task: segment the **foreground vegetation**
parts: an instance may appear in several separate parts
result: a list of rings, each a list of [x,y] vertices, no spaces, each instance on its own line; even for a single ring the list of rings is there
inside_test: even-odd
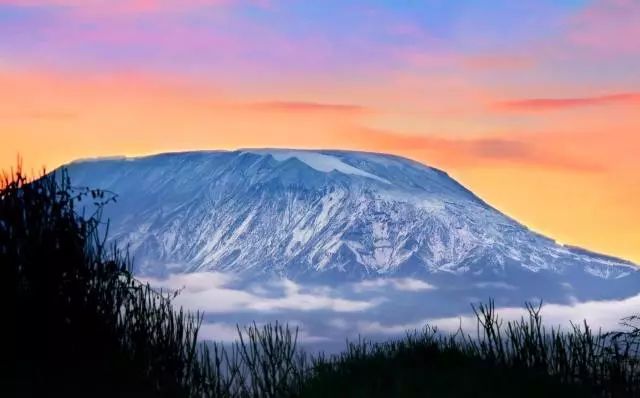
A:
[[[335,356],[307,355],[296,345],[298,331],[281,324],[239,328],[239,340],[231,346],[198,343],[198,330],[203,317],[172,307],[172,294],[156,291],[134,279],[127,254],[105,246],[107,225],[100,222],[101,208],[116,197],[100,190],[74,189],[65,175],[49,176],[30,182],[20,172],[6,176],[0,188],[0,277],[2,290],[15,313],[5,318],[3,325],[10,335],[2,340],[1,394],[18,396],[199,397],[394,397],[536,396],[625,397],[640,396],[640,332],[630,317],[625,333],[605,334],[592,331],[585,323],[567,331],[544,328],[538,307],[529,306],[529,316],[516,322],[501,323],[492,304],[477,308],[478,330],[475,334],[444,335],[430,327],[386,343],[350,342],[344,352]],[[95,209],[94,213],[79,215],[80,209]]]

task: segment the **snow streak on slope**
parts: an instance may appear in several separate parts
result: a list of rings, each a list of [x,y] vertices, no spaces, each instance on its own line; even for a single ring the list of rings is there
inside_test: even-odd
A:
[[[579,273],[605,278],[620,278],[636,272],[632,263],[557,244],[552,240],[533,232],[489,206],[442,171],[402,158],[389,155],[341,151],[264,150],[201,152],[165,154],[141,158],[82,161],[71,164],[69,169],[73,184],[111,190],[119,195],[119,204],[108,207],[106,215],[111,218],[111,236],[121,244],[128,244],[143,274],[205,270],[284,274],[294,278],[359,278],[383,275],[465,275],[478,278],[489,276],[547,271],[563,274]]]
[[[255,150],[249,152],[260,154],[269,154],[279,161],[285,161],[291,158],[296,158],[316,170],[324,172],[338,171],[342,173],[356,175],[371,178],[389,184],[390,182],[386,180],[345,163],[336,157],[314,152],[295,150],[286,150]]]

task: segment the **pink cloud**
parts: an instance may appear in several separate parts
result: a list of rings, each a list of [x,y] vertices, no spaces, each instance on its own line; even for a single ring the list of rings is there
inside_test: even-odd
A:
[[[553,110],[591,106],[595,106],[625,104],[640,104],[640,93],[623,93],[589,97],[563,98],[541,98],[517,100],[504,101],[497,104],[498,108],[507,110],[526,111],[536,111]]]
[[[521,134],[517,139],[501,136],[477,138],[449,138],[441,136],[427,136],[405,135],[391,131],[367,128],[357,128],[349,133],[351,139],[361,148],[394,152],[417,151],[427,155],[436,164],[450,167],[471,166],[479,164],[508,164],[531,167],[561,170],[586,173],[596,173],[604,170],[602,165],[589,159],[571,156],[560,150],[556,144],[557,136],[553,134],[535,135],[525,136]]]
[[[634,53],[640,51],[640,2],[636,0],[597,0],[571,21],[572,25],[569,34],[569,41],[573,44],[591,48],[606,53]]]
[[[461,62],[466,68],[474,70],[507,70],[524,69],[532,67],[535,63],[533,58],[516,55],[504,54],[487,54],[485,55],[475,55],[462,58]]]
[[[438,69],[448,71],[457,71],[463,73],[470,72],[520,70],[528,69],[534,67],[536,63],[540,61],[531,56],[527,56],[515,53],[501,52],[473,53],[456,52],[446,48],[434,47],[437,49],[427,51],[422,49],[410,48],[404,48],[395,50],[396,57],[405,62],[412,67],[428,69]]]
[[[267,102],[261,102],[250,104],[250,107],[255,109],[272,111],[295,112],[335,112],[349,114],[360,114],[368,111],[368,109],[362,106],[347,104],[337,104],[297,101],[271,101]]]
[[[189,8],[228,5],[239,3],[245,3],[265,6],[268,4],[267,0],[0,0],[0,5],[9,5],[27,7],[63,7],[85,12],[114,15],[112,14],[132,14],[165,11],[178,11]]]

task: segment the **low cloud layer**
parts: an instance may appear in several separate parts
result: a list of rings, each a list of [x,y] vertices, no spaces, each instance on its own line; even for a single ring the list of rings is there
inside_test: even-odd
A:
[[[517,288],[516,286],[503,282],[477,282],[479,283],[475,283],[475,287],[482,289],[495,289],[512,290],[516,290]]]
[[[299,328],[299,341],[304,344],[326,346],[343,342],[345,338],[399,336],[411,331],[421,330],[427,325],[436,326],[441,332],[456,333],[460,328],[472,335],[476,334],[477,319],[465,302],[465,291],[443,285],[437,287],[425,281],[413,278],[381,278],[337,285],[303,285],[288,279],[271,279],[246,283],[232,275],[214,272],[176,274],[162,279],[146,279],[152,286],[169,291],[181,291],[173,303],[186,309],[205,313],[205,321],[200,330],[199,339],[230,342],[237,339],[236,322],[242,328],[255,320],[259,324],[278,321]],[[623,318],[640,313],[640,294],[625,299],[581,302],[568,298],[569,304],[545,304],[540,310],[546,327],[570,328],[572,324],[581,324],[585,320],[592,329],[613,330],[620,329],[620,323]],[[485,291],[517,293],[517,287],[505,282],[476,282],[470,289]],[[519,306],[504,306],[496,309],[498,316],[506,322],[528,317],[526,309]],[[573,291],[572,285],[565,284],[564,288],[568,295]],[[441,315],[433,316],[434,311]]]
[[[199,332],[199,339],[220,342],[232,342],[237,341],[239,334],[238,328],[242,331],[243,329],[251,325],[243,326],[238,326],[234,324],[219,322],[206,322],[201,325]],[[302,344],[318,343],[329,340],[328,338],[321,336],[316,336],[311,334],[305,329],[305,325],[301,322],[297,322],[293,321],[286,324],[293,329],[297,328],[297,341]],[[261,327],[260,323],[255,326]]]
[[[573,325],[581,325],[585,320],[592,329],[607,331],[620,329],[622,319],[635,314],[640,314],[640,294],[621,300],[595,301],[579,302],[569,305],[552,304],[542,305],[541,312],[544,324],[548,327],[563,328],[569,328]],[[440,331],[454,333],[461,328],[468,333],[475,333],[477,325],[477,318],[472,314],[464,314],[458,316],[439,318],[430,318],[398,324],[385,324],[381,322],[356,322],[356,327],[359,333],[371,334],[397,335],[410,331],[423,329],[427,325],[436,326]],[[497,315],[505,321],[513,321],[528,317],[527,311],[520,307],[496,308]],[[349,328],[345,323],[339,323],[344,328]]]
[[[353,300],[340,297],[337,293],[326,287],[307,288],[287,279],[268,281],[261,285],[253,286],[251,290],[246,290],[230,286],[235,279],[230,275],[213,272],[196,273],[172,275],[164,279],[146,279],[152,286],[173,291],[181,290],[174,304],[193,310],[198,310],[207,313],[262,312],[295,311],[313,311],[324,310],[338,312],[361,312],[372,308],[381,303],[381,299],[368,301],[362,300]]]
[[[377,279],[360,281],[354,284],[353,288],[355,292],[360,292],[382,290],[390,288],[400,291],[413,292],[437,289],[436,287],[422,280],[411,278],[379,278]]]

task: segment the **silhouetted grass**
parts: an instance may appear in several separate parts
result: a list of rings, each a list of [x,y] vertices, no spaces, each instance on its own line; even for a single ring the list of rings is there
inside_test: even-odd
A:
[[[505,397],[561,396],[628,397],[640,396],[640,334],[636,317],[626,319],[627,332],[604,334],[592,331],[585,323],[568,330],[545,329],[538,307],[528,306],[529,315],[516,322],[501,322],[492,303],[476,308],[478,333],[446,335],[431,327],[385,343],[372,343],[364,340],[348,343],[345,351],[337,355],[306,355],[297,345],[297,330],[281,324],[238,328],[238,341],[229,346],[213,343],[210,350],[197,340],[201,317],[171,306],[172,294],[155,291],[132,276],[129,258],[115,248],[106,251],[100,218],[102,207],[116,198],[105,191],[73,188],[65,174],[28,181],[20,172],[5,176],[0,186],[0,286],[14,312],[3,318],[2,327],[10,336],[2,339],[3,366],[1,395],[35,396],[184,397],[455,397],[478,396]],[[97,212],[78,216],[76,203],[87,204]]]
[[[216,378],[207,364],[208,356],[196,343],[200,317],[172,308],[169,296],[155,291],[133,279],[129,258],[116,250],[105,251],[105,237],[99,234],[101,207],[116,198],[103,191],[72,188],[66,175],[48,176],[29,182],[19,171],[13,175],[5,175],[0,192],[0,255],[2,290],[10,293],[10,302],[15,304],[15,318],[3,321],[3,329],[8,330],[13,337],[2,340],[3,352],[10,352],[14,370],[3,374],[4,390],[13,390],[20,396],[197,396],[209,391]],[[88,203],[97,212],[83,217],[76,215],[76,203]]]
[[[420,333],[415,332],[402,339],[378,344],[363,342],[350,344],[348,350],[336,357],[318,360],[302,392],[303,396],[373,397],[458,396],[518,396],[522,397],[559,396],[582,396],[623,397],[640,396],[640,368],[637,354],[638,338],[629,333],[611,334],[593,333],[586,324],[564,331],[544,328],[538,307],[528,306],[529,315],[521,320],[502,323],[491,304],[477,307],[478,331],[476,337],[460,333],[446,337],[430,326]]]
[[[640,368],[638,328],[618,333],[594,333],[587,324],[575,325],[568,330],[548,329],[543,325],[540,308],[528,305],[528,315],[517,321],[501,322],[491,302],[475,309],[478,321],[478,330],[474,336],[460,332],[448,336],[429,326],[419,332],[412,332],[401,338],[381,343],[375,343],[364,340],[348,343],[345,352],[330,356],[321,355],[309,356],[296,349],[296,332],[285,325],[252,326],[238,330],[240,340],[225,349],[215,344],[215,358],[226,357],[223,368],[232,372],[216,372],[228,387],[223,396],[249,397],[514,397],[560,396],[565,397],[640,397]]]

